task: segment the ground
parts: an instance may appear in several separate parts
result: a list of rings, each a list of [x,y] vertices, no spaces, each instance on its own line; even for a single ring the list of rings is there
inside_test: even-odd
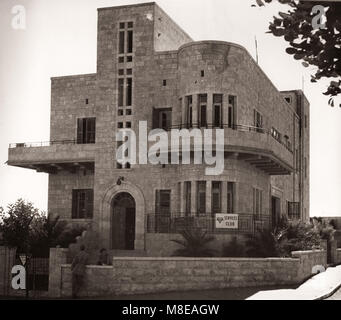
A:
[[[118,296],[102,297],[97,299],[110,300],[243,300],[259,291],[264,290],[272,290],[279,289],[279,287],[259,287],[255,288],[233,288],[225,289],[207,290],[197,291],[175,292],[164,293],[146,294],[140,295],[122,296]],[[286,287],[281,287],[281,289],[291,289],[294,287],[284,286]]]

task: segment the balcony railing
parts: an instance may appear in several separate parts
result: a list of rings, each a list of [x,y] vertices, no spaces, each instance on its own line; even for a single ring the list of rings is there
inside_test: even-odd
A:
[[[258,231],[272,228],[271,227],[271,219],[269,215],[264,215],[258,216],[250,214],[239,214],[238,219],[238,229],[224,229],[216,228],[214,215],[210,214],[208,215],[202,214],[197,216],[195,213],[182,216],[178,213],[172,213],[167,215],[154,213],[146,215],[146,227],[148,233],[179,233],[186,229],[199,229],[204,230],[210,233],[224,234],[228,233],[249,234],[254,234]]]
[[[18,148],[24,148],[43,147],[48,147],[54,145],[64,145],[77,144],[77,140],[58,140],[56,141],[38,142],[19,143],[14,143],[9,145],[10,150],[11,149]]]
[[[222,124],[218,126],[211,124],[207,124],[206,126],[202,126],[199,124],[181,124],[179,125],[175,125],[162,129],[169,131],[173,129],[191,129],[195,128],[204,129],[216,129],[220,128],[223,129],[227,128],[243,132],[254,132],[262,134],[266,134],[272,137],[276,141],[285,147],[289,152],[293,153],[292,147],[286,143],[279,139],[274,136],[271,131],[264,128],[254,127],[256,126],[238,125]],[[17,143],[11,144],[9,146],[10,149],[19,148],[45,147],[54,145],[77,144],[77,140],[59,140],[55,141],[41,142],[21,143]]]
[[[287,142],[283,142],[282,139],[279,139],[274,136],[271,130],[268,130],[264,128],[252,126],[245,125],[227,124],[210,124],[202,125],[198,123],[192,124],[185,123],[185,124],[174,125],[166,128],[163,128],[164,130],[169,131],[173,129],[196,129],[194,128],[203,129],[230,129],[242,132],[253,132],[257,133],[266,134],[270,136],[276,141],[285,147],[289,152],[293,153],[293,151],[291,145]]]

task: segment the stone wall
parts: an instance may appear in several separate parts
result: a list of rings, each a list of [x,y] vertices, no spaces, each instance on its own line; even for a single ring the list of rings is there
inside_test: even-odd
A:
[[[140,258],[113,257],[113,266],[88,266],[86,270],[85,284],[80,294],[85,297],[90,296],[125,295],[146,293],[193,290],[218,289],[222,288],[282,285],[295,285],[310,276],[314,265],[325,265],[327,254],[323,251],[312,251],[308,252],[293,252],[293,258],[269,258],[265,259],[243,258],[157,258],[146,257]],[[70,297],[72,288],[71,281],[72,279],[70,265],[62,265],[60,276],[60,297]]]
[[[314,250],[310,251],[298,251],[292,252],[292,257],[300,259],[300,263],[299,266],[297,273],[297,280],[301,282],[303,281],[312,274],[312,271],[313,267],[318,266],[327,266],[327,252],[324,250]]]
[[[178,234],[146,233],[146,243],[147,255],[150,257],[169,257],[173,255],[176,249],[177,249],[181,246],[171,240],[181,240],[182,236]],[[213,234],[215,240],[208,244],[208,248],[215,250],[216,255],[221,255],[224,245],[228,245],[233,238],[237,237],[239,244],[243,244],[246,240],[246,236],[242,234],[232,233],[227,234]]]

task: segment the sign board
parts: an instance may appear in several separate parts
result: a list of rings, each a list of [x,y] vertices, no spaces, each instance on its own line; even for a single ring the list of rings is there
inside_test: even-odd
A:
[[[233,229],[237,230],[238,228],[238,219],[239,215],[237,214],[230,214],[220,213],[215,215],[215,228],[218,229]]]
[[[23,266],[25,266],[26,262],[26,255],[25,254],[23,255],[19,255],[20,260]]]

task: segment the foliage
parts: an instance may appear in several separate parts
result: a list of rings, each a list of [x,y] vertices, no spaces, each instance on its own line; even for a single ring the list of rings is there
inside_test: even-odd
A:
[[[44,213],[33,207],[32,203],[19,199],[16,203],[9,205],[6,213],[1,207],[0,210],[0,233],[2,233],[2,244],[11,247],[16,247],[18,252],[29,252],[35,256],[46,257],[49,255],[49,249],[56,246],[67,247],[70,243],[75,242],[77,236],[80,236],[85,229],[81,227],[69,227],[65,221],[60,221],[59,217],[46,216]]]
[[[249,237],[246,243],[247,248],[246,250],[247,256],[252,257],[264,258],[267,257],[279,257],[278,243],[278,239],[276,233],[272,232],[269,230],[261,230],[255,234]]]
[[[309,250],[320,247],[321,243],[321,237],[319,233],[312,225],[301,222],[289,222],[286,218],[282,218],[278,226],[274,231],[266,230],[258,232],[255,236],[250,236],[247,242],[247,252],[248,256],[257,257],[290,257],[292,251]]]
[[[80,236],[85,229],[80,227],[75,227],[69,228],[67,222],[61,221],[58,216],[53,218],[44,216],[38,217],[40,218],[35,219],[30,238],[31,253],[35,256],[47,257],[49,254],[49,249],[55,247],[59,246],[63,248],[68,248],[69,244],[76,241],[76,237]]]
[[[11,247],[17,247],[19,251],[26,251],[29,247],[29,240],[31,229],[31,223],[33,219],[39,216],[39,210],[33,207],[32,203],[24,201],[23,199],[19,199],[14,204],[10,204],[6,213],[3,209],[0,214],[1,222],[0,229],[2,233],[3,241],[4,245]]]
[[[206,231],[202,231],[202,230],[198,228],[193,229],[184,229],[181,233],[183,239],[179,240],[170,240],[182,246],[183,247],[178,249],[174,252],[173,256],[189,257],[210,257],[214,255],[214,250],[207,247],[208,244],[214,240],[214,237],[208,235]]]
[[[323,78],[337,78],[337,81],[331,81],[327,91],[323,94],[331,96],[329,102],[332,107],[334,103],[333,97],[341,93],[341,80],[339,80],[341,73],[341,39],[340,35],[341,29],[341,3],[333,2],[326,2],[287,0],[279,0],[279,2],[288,6],[288,12],[279,12],[279,16],[274,18],[269,27],[270,33],[277,37],[283,37],[285,41],[289,43],[289,47],[285,50],[288,54],[293,55],[294,59],[301,60],[304,67],[314,66],[315,72],[311,77],[311,82],[316,82]],[[325,28],[314,29],[312,23],[313,19],[318,15],[312,10],[315,5],[323,5],[325,8],[326,19]],[[262,6],[266,3],[272,2],[274,0],[256,0],[258,6]]]
[[[67,227],[58,239],[57,244],[59,246],[63,248],[66,248],[71,244],[76,242],[76,238],[82,235],[82,234],[86,229],[85,227],[76,225],[75,226],[69,227]]]
[[[283,236],[279,242],[279,250],[280,256],[291,256],[291,252],[293,251],[310,250],[315,248],[319,248],[321,244],[321,238],[319,233],[309,224],[305,224],[301,222],[291,222],[286,225],[283,230]]]
[[[233,239],[226,245],[223,248],[222,256],[225,257],[245,257],[245,247],[241,244],[238,242],[237,237],[233,237]]]

